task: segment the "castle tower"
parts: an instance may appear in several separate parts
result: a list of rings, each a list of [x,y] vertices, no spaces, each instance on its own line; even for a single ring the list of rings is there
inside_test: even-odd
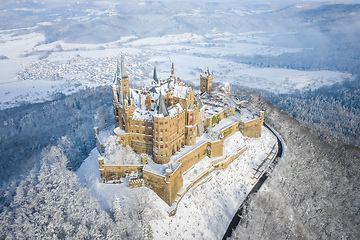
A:
[[[194,145],[196,142],[197,130],[197,126],[199,114],[198,109],[198,105],[195,105],[194,97],[194,93],[191,88],[190,88],[186,96],[186,106],[185,127],[185,145]]]
[[[120,68],[118,64],[115,78],[116,84],[114,89],[113,87],[113,99],[115,119],[116,122],[122,130],[129,131],[129,119],[132,115],[133,105],[130,101],[130,97],[129,78],[126,71],[123,56],[121,56],[121,77],[120,74]]]
[[[200,137],[204,132],[204,128],[203,121],[205,117],[205,107],[202,102],[200,98],[200,97],[197,98],[198,112],[199,112],[198,117],[197,136]]]
[[[213,73],[210,74],[210,72],[208,68],[206,68],[204,74],[201,71],[200,76],[200,88],[201,94],[205,92],[210,93],[212,89],[212,87]]]
[[[172,62],[171,73],[170,78],[174,80],[175,82],[176,80],[174,72],[174,62]]]
[[[156,71],[156,67],[154,67],[153,78],[153,79],[157,84],[158,80],[157,73]]]
[[[190,103],[187,110],[186,114],[185,135],[185,145],[194,145],[196,144],[197,128],[197,119],[198,113],[194,107],[192,103]]]
[[[124,59],[122,55],[121,58],[121,74],[122,92],[123,98],[124,100],[129,101],[130,97],[129,78],[126,71],[125,66]]]
[[[153,126],[154,132],[153,130],[154,142],[153,148],[154,158],[154,162],[160,164],[164,164],[169,162],[171,154],[170,145],[170,118],[169,113],[166,106],[164,98],[161,91],[156,108],[156,113],[153,117]]]

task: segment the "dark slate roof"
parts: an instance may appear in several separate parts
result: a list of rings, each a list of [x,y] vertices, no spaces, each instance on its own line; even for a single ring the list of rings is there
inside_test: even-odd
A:
[[[169,114],[162,94],[160,90],[160,95],[158,100],[157,111],[158,114],[163,114],[164,117],[167,117]]]
[[[157,93],[156,87],[151,87],[153,88],[150,88],[149,92],[153,93]]]
[[[158,82],[158,80],[156,71],[156,67],[154,67],[153,79],[157,82]]]

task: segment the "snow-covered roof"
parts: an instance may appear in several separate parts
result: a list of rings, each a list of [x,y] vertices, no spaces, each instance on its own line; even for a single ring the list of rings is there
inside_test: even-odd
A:
[[[180,104],[178,102],[177,104],[171,107],[169,107],[169,110],[168,108],[170,117],[171,118],[175,116],[181,112],[183,111],[183,110]]]
[[[154,111],[142,110],[140,108],[136,108],[133,113],[132,119],[135,120],[148,121],[152,121],[152,118],[155,112]]]
[[[187,90],[188,88],[186,86],[182,86],[178,84],[175,84],[173,92],[173,97],[181,98],[184,99],[186,98]]]

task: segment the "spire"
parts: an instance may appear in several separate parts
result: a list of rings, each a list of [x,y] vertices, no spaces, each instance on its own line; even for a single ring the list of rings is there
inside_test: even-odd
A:
[[[164,117],[166,117],[170,114],[169,113],[166,106],[164,98],[160,89],[160,95],[158,100],[157,113],[158,114],[163,114]]]
[[[116,76],[119,76],[120,74],[119,62],[117,60],[117,65]]]
[[[208,67],[205,67],[205,73],[208,77],[210,75],[210,71]]]
[[[114,83],[119,84],[118,82],[118,78],[120,73],[119,64],[117,60],[116,67],[117,67],[116,72],[114,78]]]
[[[154,82],[158,82],[158,80],[156,70],[156,65],[154,68],[153,79],[156,81]]]
[[[122,78],[128,78],[128,77],[125,67],[123,55],[121,55],[121,70]]]
[[[172,61],[171,75],[174,76],[174,62]]]

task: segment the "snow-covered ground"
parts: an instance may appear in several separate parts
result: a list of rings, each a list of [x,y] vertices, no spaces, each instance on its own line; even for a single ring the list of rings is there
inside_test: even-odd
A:
[[[217,239],[222,238],[233,216],[243,200],[252,187],[254,182],[252,178],[255,169],[262,161],[268,152],[269,153],[276,142],[276,138],[264,126],[262,129],[262,137],[257,139],[243,137],[239,131],[224,141],[225,153],[233,152],[232,149],[238,149],[246,145],[248,149],[229,165],[227,169],[214,171],[210,174],[211,179],[198,187],[190,189],[179,203],[175,216],[169,217],[168,212],[169,206],[158,197],[152,190],[145,188],[144,189],[150,197],[149,207],[151,210],[151,215],[147,216],[155,240],[156,239]],[[90,155],[76,172],[83,186],[89,188],[92,193],[98,200],[103,209],[108,209],[111,203],[115,198],[124,199],[140,189],[131,189],[125,184],[106,184],[100,183],[100,176],[97,151],[95,148]]]
[[[159,78],[167,78],[170,74],[171,61],[175,62],[175,74],[184,80],[190,81],[195,85],[199,85],[199,74],[201,69],[207,66],[214,71],[214,81],[231,83],[253,88],[266,90],[278,93],[288,93],[316,88],[353,78],[352,74],[330,71],[305,71],[277,68],[259,68],[235,62],[231,59],[232,54],[247,56],[256,55],[272,55],[277,56],[283,53],[302,51],[298,48],[286,48],[267,45],[271,34],[262,32],[242,33],[235,34],[229,33],[200,35],[189,33],[169,35],[140,39],[134,36],[122,37],[117,41],[100,44],[78,44],[59,41],[47,43],[43,34],[39,33],[20,34],[15,31],[0,31],[0,58],[0,86],[0,109],[3,109],[27,103],[41,102],[54,99],[54,93],[62,93],[66,95],[87,87],[91,87],[111,83],[116,69],[116,63],[121,53],[126,55],[126,64],[132,83],[139,86],[143,84],[145,78],[152,78],[152,68],[156,65]]]

